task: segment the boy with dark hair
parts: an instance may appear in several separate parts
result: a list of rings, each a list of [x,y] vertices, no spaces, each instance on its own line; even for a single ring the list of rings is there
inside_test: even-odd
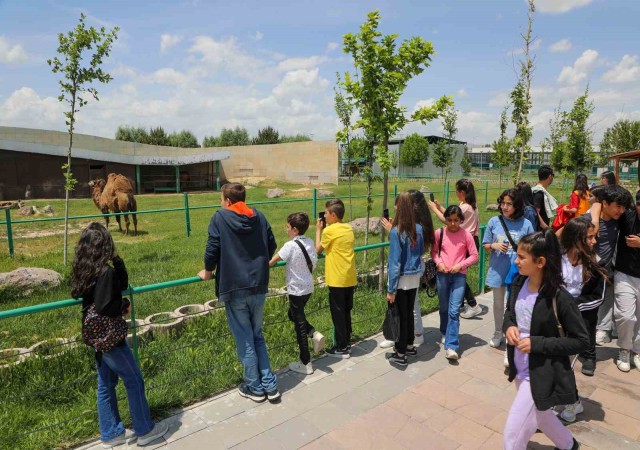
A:
[[[335,331],[335,342],[333,347],[326,351],[329,356],[340,358],[350,358],[350,341],[352,329],[351,322],[351,311],[353,307],[353,294],[357,281],[355,263],[355,237],[351,226],[342,222],[345,211],[344,203],[338,199],[326,201],[325,208],[325,219],[327,224],[325,228],[322,219],[318,219],[316,227],[316,250],[318,254],[326,250],[325,275],[325,280],[329,290],[330,309]]]
[[[224,304],[228,323],[235,340],[237,353],[244,368],[244,382],[239,387],[239,394],[256,402],[262,402],[267,399],[273,403],[280,401],[280,394],[277,388],[276,378],[271,369],[265,340],[262,332],[263,318],[263,309],[269,281],[269,259],[276,249],[277,245],[269,223],[261,212],[244,204],[246,193],[244,186],[237,182],[223,185],[221,195],[221,209],[215,213],[210,221],[204,259],[204,269],[197,274],[202,280],[210,280],[215,269],[215,291],[219,301]]]
[[[307,214],[301,212],[290,214],[287,218],[286,229],[289,240],[270,260],[269,265],[274,266],[278,261],[282,260],[286,262],[286,282],[289,301],[288,318],[293,321],[300,352],[300,360],[289,364],[289,368],[293,371],[307,375],[312,374],[314,370],[311,364],[311,359],[308,342],[308,337],[312,339],[314,352],[319,352],[324,346],[324,336],[318,332],[314,328],[307,320],[304,309],[314,289],[314,280],[312,272],[317,263],[317,256],[314,243],[310,238],[304,236],[309,226],[309,218]]]
[[[533,205],[538,212],[543,223],[540,223],[540,229],[544,230],[549,227],[552,219],[556,214],[556,210],[558,205],[556,200],[547,190],[552,183],[554,178],[554,172],[550,165],[542,165],[538,170],[538,175],[539,181],[537,185],[532,188],[533,196]]]

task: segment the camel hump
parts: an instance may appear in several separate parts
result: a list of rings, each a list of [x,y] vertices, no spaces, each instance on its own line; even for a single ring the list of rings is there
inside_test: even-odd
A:
[[[110,173],[108,176],[107,185],[111,191],[116,192],[120,192],[133,193],[133,186],[130,180],[126,176],[119,174],[114,173]]]

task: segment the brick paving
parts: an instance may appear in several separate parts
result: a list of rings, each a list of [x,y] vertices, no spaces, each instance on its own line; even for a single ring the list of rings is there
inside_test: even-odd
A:
[[[485,312],[476,319],[461,321],[461,359],[454,364],[446,360],[439,345],[438,314],[434,313],[424,317],[425,341],[406,369],[399,369],[388,364],[384,355],[390,351],[378,348],[381,335],[356,344],[348,361],[325,357],[314,361],[316,372],[307,377],[287,370],[278,374],[278,383],[283,395],[281,404],[257,404],[241,397],[233,390],[187,408],[168,418],[170,430],[165,438],[146,448],[179,449],[305,449],[309,450],[336,449],[502,449],[502,431],[515,391],[515,386],[507,381],[503,367],[504,349],[492,349],[487,345],[493,330],[490,293],[479,298]],[[640,368],[625,374],[616,368],[613,358],[617,356],[617,348],[611,345],[598,348],[598,363],[595,377],[585,377],[580,372],[580,363],[576,363],[576,376],[585,411],[570,428],[585,450],[640,449]],[[528,449],[553,449],[552,443],[539,432],[532,439]],[[102,448],[97,441],[81,447],[85,450]]]

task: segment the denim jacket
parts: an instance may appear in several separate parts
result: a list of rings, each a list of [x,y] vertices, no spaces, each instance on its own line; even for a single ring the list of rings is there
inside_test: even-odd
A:
[[[421,224],[416,224],[417,240],[412,246],[410,236],[403,234],[399,236],[397,227],[392,228],[389,235],[389,239],[390,243],[388,261],[388,293],[396,293],[400,276],[405,275],[414,275],[421,272],[422,265],[422,261],[421,257],[424,252],[424,244],[422,228]]]

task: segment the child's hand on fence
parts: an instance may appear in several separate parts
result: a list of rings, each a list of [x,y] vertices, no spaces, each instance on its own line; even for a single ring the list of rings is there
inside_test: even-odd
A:
[[[517,346],[520,341],[519,338],[519,329],[515,326],[510,326],[506,331],[505,335],[506,337],[507,343],[513,346]]]
[[[204,281],[212,279],[212,273],[213,272],[202,269],[197,275],[199,277]]]
[[[381,217],[381,223],[384,229],[388,232],[390,232],[393,226],[391,218],[387,219],[383,217],[382,219]]]

